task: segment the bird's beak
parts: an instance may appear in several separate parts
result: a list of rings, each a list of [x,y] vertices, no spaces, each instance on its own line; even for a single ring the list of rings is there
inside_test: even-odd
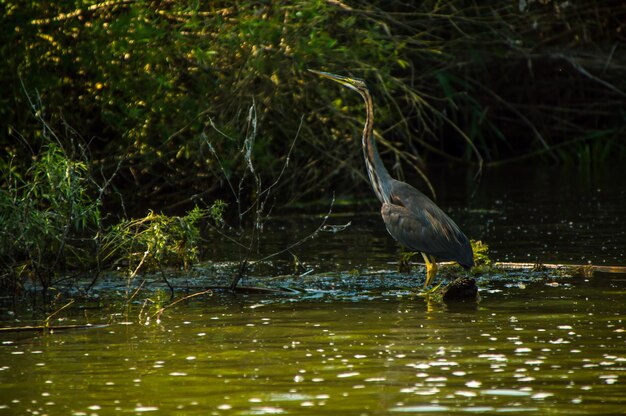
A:
[[[354,89],[353,80],[350,78],[330,73],[311,69],[308,69],[309,72],[316,74],[322,77],[330,79],[343,85],[349,88]]]

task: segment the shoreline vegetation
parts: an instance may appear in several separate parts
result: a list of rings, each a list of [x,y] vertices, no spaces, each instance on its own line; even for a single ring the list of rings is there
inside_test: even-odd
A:
[[[329,186],[357,194],[368,187],[359,146],[363,109],[359,100],[306,74],[309,67],[365,78],[373,93],[376,110],[376,136],[383,157],[395,176],[424,175],[425,165],[439,163],[472,166],[479,170],[522,161],[590,167],[626,160],[626,77],[626,8],[622,2],[593,0],[579,4],[546,0],[500,1],[483,6],[468,1],[380,2],[321,0],[262,2],[144,2],[129,0],[99,2],[7,0],[4,5],[0,77],[3,88],[0,114],[5,126],[0,132],[2,183],[0,187],[0,293],[21,294],[24,281],[36,282],[45,292],[57,282],[88,271],[95,283],[103,271],[123,267],[129,279],[146,270],[159,272],[168,286],[167,267],[188,268],[200,259],[205,236],[230,240],[238,247],[241,263],[230,284],[236,286],[260,245],[263,225],[273,211],[292,204],[328,198]],[[335,200],[312,235],[286,245],[284,252],[323,231]]]

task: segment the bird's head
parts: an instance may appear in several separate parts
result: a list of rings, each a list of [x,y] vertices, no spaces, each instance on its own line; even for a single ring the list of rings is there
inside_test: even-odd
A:
[[[330,79],[340,84],[361,94],[365,91],[367,91],[367,87],[365,83],[362,79],[356,78],[351,78],[330,73],[311,69],[307,70],[322,77]]]

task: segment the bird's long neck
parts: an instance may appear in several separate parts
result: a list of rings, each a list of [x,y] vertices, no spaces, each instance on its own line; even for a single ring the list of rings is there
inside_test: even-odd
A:
[[[371,96],[366,89],[360,92],[365,102],[366,110],[366,119],[362,139],[362,145],[367,171],[373,189],[380,202],[390,202],[390,193],[391,177],[384,165],[378,152],[375,140],[373,136],[373,105]]]

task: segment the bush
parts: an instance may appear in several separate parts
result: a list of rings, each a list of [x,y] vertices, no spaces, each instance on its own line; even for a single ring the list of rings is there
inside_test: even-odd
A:
[[[626,121],[622,104],[626,90],[626,59],[618,46],[624,43],[626,12],[622,2],[606,0],[581,2],[535,1],[498,1],[483,5],[465,0],[408,2],[396,1],[278,1],[146,2],[126,1],[97,3],[71,0],[47,2],[7,0],[1,50],[6,63],[0,70],[0,82],[7,86],[0,112],[11,128],[0,133],[5,149],[15,149],[15,132],[31,138],[38,129],[24,114],[27,104],[18,77],[30,91],[39,90],[53,126],[72,125],[89,141],[95,163],[109,174],[123,161],[115,183],[131,205],[147,202],[157,209],[172,201],[184,201],[199,193],[219,196],[223,187],[221,171],[208,156],[203,131],[223,161],[227,174],[238,175],[246,169],[234,137],[244,136],[240,130],[247,106],[255,102],[262,127],[255,145],[256,163],[263,175],[273,178],[284,163],[279,158],[300,128],[302,138],[292,156],[293,180],[282,185],[288,198],[311,198],[324,193],[329,185],[353,190],[356,176],[365,185],[358,139],[364,114],[359,99],[304,72],[310,67],[361,76],[370,84],[376,104],[377,129],[384,157],[418,170],[425,159],[497,164],[533,157],[553,162],[591,163],[626,158],[622,142]],[[213,121],[224,134],[205,128]],[[396,174],[403,175],[399,164],[395,164]]]
[[[89,173],[87,159],[75,160],[54,141],[49,138],[26,173],[12,166],[10,159],[2,161],[5,182],[0,190],[0,257],[0,289],[19,291],[25,279],[40,285],[44,292],[59,280],[66,278],[68,272],[92,273],[94,283],[101,271],[122,264],[128,265],[130,277],[139,271],[158,270],[165,276],[164,267],[182,267],[187,269],[198,260],[200,237],[199,221],[207,219],[220,223],[226,206],[222,201],[216,201],[211,207],[204,209],[196,207],[182,217],[151,213],[140,219],[122,219],[106,228],[101,218],[101,201],[105,190],[97,185]]]
[[[15,170],[10,169],[2,173],[6,181],[0,192],[0,221],[3,225],[0,231],[0,269],[3,273],[3,286],[12,286],[25,277],[38,281],[45,290],[51,283],[56,271],[63,269],[76,269],[92,263],[91,259],[96,248],[94,236],[101,228],[100,207],[100,199],[92,197],[87,190],[91,188],[87,164],[83,161],[75,161],[69,158],[60,146],[49,140],[24,176]]]

